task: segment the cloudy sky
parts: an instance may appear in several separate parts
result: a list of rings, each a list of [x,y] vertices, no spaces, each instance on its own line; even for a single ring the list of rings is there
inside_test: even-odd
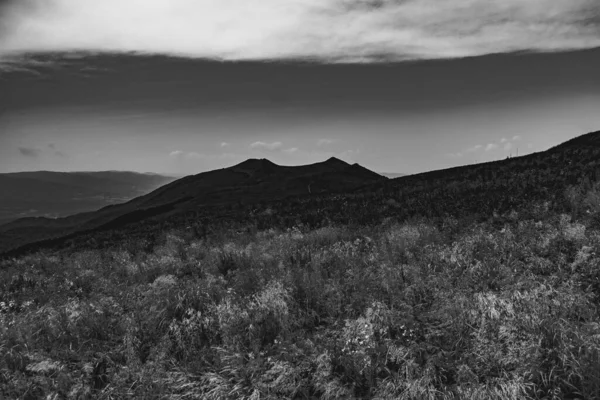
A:
[[[595,0],[63,0],[0,0],[0,172],[31,170],[95,170],[118,169],[175,173],[192,173],[231,165],[252,156],[287,165],[315,162],[333,155],[378,171],[413,173],[540,151],[580,134],[600,128],[600,3]]]

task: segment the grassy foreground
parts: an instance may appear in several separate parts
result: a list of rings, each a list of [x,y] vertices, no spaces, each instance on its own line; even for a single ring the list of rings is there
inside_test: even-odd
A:
[[[446,218],[440,223],[418,218],[400,222],[390,218],[372,227],[333,226],[317,229],[266,229],[252,233],[226,232],[201,238],[182,231],[171,231],[151,251],[129,251],[124,248],[39,253],[3,261],[0,267],[0,398],[13,399],[146,399],[159,398],[182,399],[338,399],[361,398],[386,399],[525,399],[600,398],[600,193],[597,186],[586,193],[570,193],[573,213],[555,213],[549,203],[533,204],[526,214],[517,210],[482,223]]]

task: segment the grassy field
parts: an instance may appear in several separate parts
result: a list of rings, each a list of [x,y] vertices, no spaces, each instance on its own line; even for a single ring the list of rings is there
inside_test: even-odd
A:
[[[151,249],[134,251],[126,245],[104,249],[45,251],[4,260],[0,268],[0,397],[8,399],[153,399],[311,399],[525,399],[600,398],[600,186],[571,187],[564,195],[571,209],[559,214],[547,201],[495,216],[502,224],[447,217],[433,221],[423,218],[396,220],[392,216],[375,225],[332,225],[312,230],[302,226],[241,231],[225,230],[200,237],[182,230],[165,233]]]

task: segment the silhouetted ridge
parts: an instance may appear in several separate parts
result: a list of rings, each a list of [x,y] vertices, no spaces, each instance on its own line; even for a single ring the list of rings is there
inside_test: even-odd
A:
[[[566,148],[580,147],[599,146],[600,144],[600,131],[596,131],[579,136],[565,142],[556,146],[551,148],[550,150],[558,150]]]
[[[351,165],[348,163],[335,157],[330,157],[330,158],[322,163],[323,164],[329,166],[331,166],[341,168],[345,168]]]
[[[274,163],[267,159],[263,158],[264,159],[249,159],[231,167],[229,167],[233,169],[237,168],[252,169],[260,169],[278,167],[278,165]]]
[[[349,165],[348,163],[342,160],[332,156],[327,161],[326,159],[325,163],[336,163],[340,164]]]
[[[382,180],[387,179],[359,165],[352,165],[333,157],[323,162],[298,166],[280,166],[267,159],[249,159],[231,167],[204,172],[179,179],[126,203],[103,208],[97,211],[54,220],[37,220],[15,221],[9,226],[0,228],[0,251],[43,239],[64,237],[80,232],[102,229],[103,227],[118,228],[123,225],[150,220],[165,220],[174,216],[195,213],[204,207],[243,205],[274,201],[296,196],[312,196],[330,193],[343,193]]]

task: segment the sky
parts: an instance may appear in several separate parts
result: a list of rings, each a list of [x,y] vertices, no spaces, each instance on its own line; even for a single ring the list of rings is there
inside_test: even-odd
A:
[[[308,164],[335,156],[380,172],[415,173],[542,151],[578,135],[600,129],[600,4],[595,0],[259,0],[0,0],[0,173],[33,170],[127,170],[176,174],[189,174],[229,166],[250,158],[267,158],[281,165]]]

